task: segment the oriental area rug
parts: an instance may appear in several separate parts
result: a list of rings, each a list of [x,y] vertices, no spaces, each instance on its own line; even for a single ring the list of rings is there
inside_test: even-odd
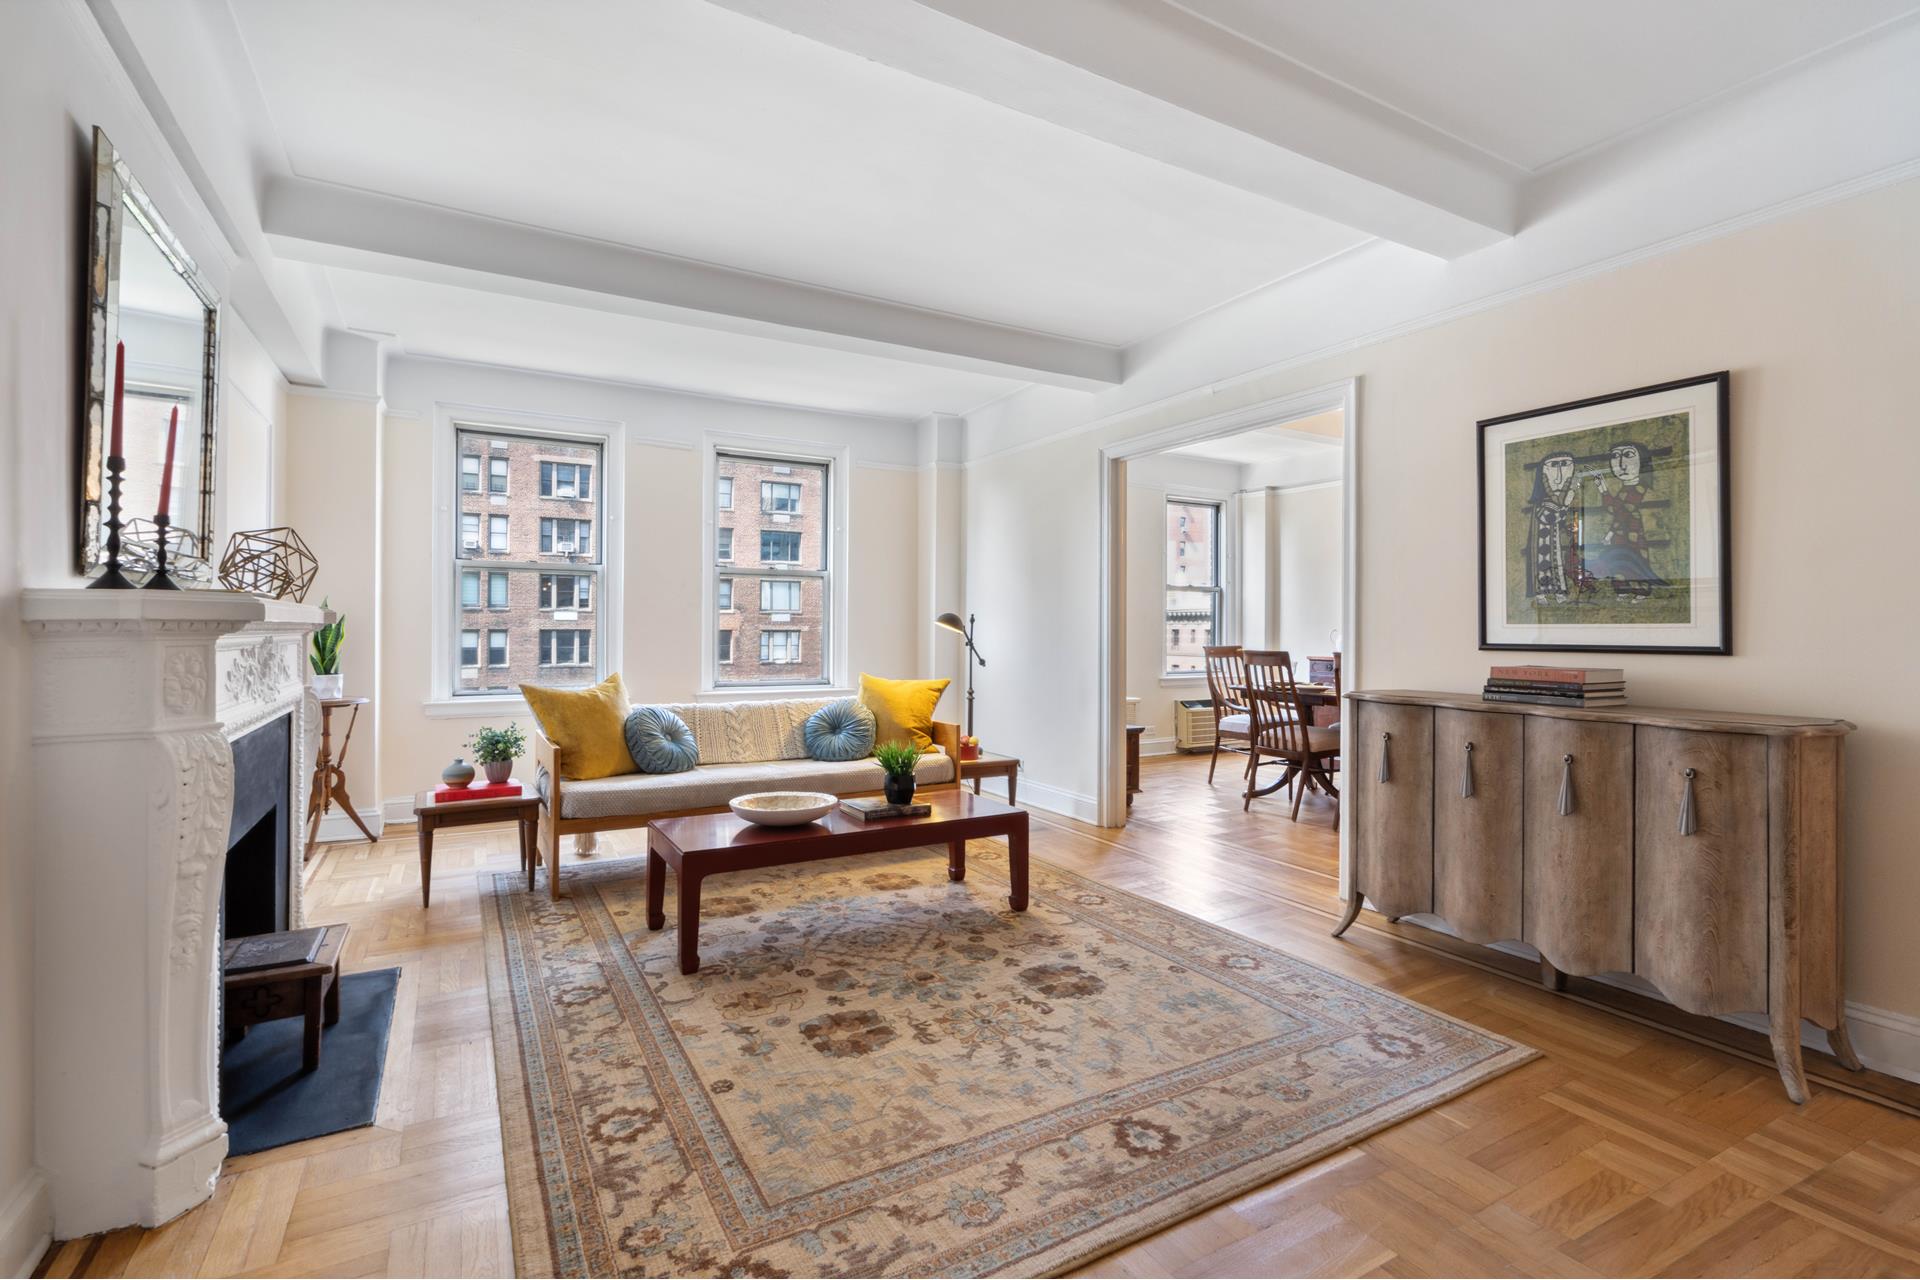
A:
[[[521,1275],[1037,1275],[1067,1269],[1327,1154],[1528,1061],[1534,1051],[1147,900],[1033,860],[1030,911],[1010,912],[1003,844],[975,841],[965,883],[949,882],[943,847],[716,876],[704,885],[700,973],[679,974],[672,900],[666,930],[646,930],[644,859],[568,869],[565,900],[526,892],[517,874],[484,875],[482,902],[492,1024],[517,1267]]]

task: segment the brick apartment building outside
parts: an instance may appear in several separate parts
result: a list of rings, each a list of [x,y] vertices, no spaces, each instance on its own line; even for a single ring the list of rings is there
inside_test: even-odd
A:
[[[1172,500],[1167,503],[1167,566],[1165,671],[1170,672],[1196,672],[1205,670],[1204,647],[1214,644],[1221,603],[1221,584],[1218,529],[1222,507],[1212,503]]]
[[[595,446],[462,429],[458,436],[458,526],[456,530],[458,613],[455,693],[512,693],[522,681],[544,685],[587,684],[597,677],[602,460]]]
[[[716,684],[776,684],[824,681],[826,670],[827,469],[822,465],[722,455],[716,466]]]

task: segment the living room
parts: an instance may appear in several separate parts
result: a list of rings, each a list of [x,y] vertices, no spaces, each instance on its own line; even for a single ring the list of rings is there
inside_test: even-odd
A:
[[[0,1268],[11,1274],[1920,1274],[1920,968],[1913,597],[1887,582],[1920,456],[1905,382],[1920,321],[1920,13],[1909,0],[1375,6],[1208,0],[566,3],[19,0],[0,6],[1,415],[15,482],[0,497],[0,764],[17,795],[0,822]]]

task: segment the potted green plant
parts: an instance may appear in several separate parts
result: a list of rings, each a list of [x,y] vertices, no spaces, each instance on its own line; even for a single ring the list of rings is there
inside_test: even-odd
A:
[[[311,683],[315,696],[321,699],[335,699],[343,697],[343,676],[340,669],[340,658],[344,635],[345,616],[341,614],[316,629],[312,636],[310,662],[314,674]],[[323,600],[322,609],[330,612],[328,601]]]
[[[517,725],[510,724],[504,728],[482,726],[469,738],[469,745],[474,759],[482,765],[489,783],[503,783],[509,780],[513,763],[526,749],[524,733]]]
[[[915,768],[922,751],[909,741],[879,744],[873,755],[885,773],[883,789],[887,801],[892,804],[905,805],[912,802],[916,784]]]

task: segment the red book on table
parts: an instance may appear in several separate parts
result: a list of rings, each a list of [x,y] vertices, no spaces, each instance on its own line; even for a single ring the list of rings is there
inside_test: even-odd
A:
[[[437,803],[467,801],[493,798],[516,797],[523,793],[522,784],[516,779],[510,779],[506,782],[497,784],[480,782],[464,787],[441,786],[433,791],[433,801]]]

